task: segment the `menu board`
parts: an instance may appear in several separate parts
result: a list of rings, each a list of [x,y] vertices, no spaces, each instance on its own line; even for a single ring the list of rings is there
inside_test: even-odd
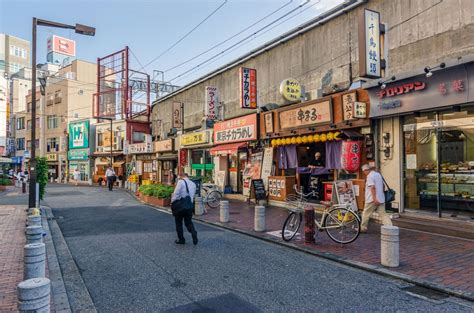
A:
[[[336,191],[337,201],[338,204],[344,204],[351,203],[352,208],[356,213],[358,210],[358,208],[356,199],[356,195],[354,187],[353,182],[349,180],[341,180],[339,181],[335,181],[334,184],[333,190],[335,190]]]
[[[262,179],[267,190],[268,190],[268,178],[271,174],[272,176],[273,156],[273,147],[268,147],[270,148],[265,148],[264,153],[262,166],[261,173],[261,179]]]
[[[296,176],[269,176],[268,181],[268,191],[269,199],[273,200],[284,201],[287,196],[294,193],[293,188],[296,180]]]
[[[262,179],[253,179],[252,182],[253,193],[256,201],[261,200],[265,200],[266,198],[266,193],[264,184]]]

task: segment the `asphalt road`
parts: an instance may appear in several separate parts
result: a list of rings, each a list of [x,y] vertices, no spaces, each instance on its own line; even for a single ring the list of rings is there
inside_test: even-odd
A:
[[[117,190],[110,192],[103,188],[51,185],[48,190],[44,204],[51,207],[96,308],[100,312],[328,312],[348,311],[353,312],[473,312],[472,304],[452,298],[437,300],[425,299],[414,296],[401,289],[409,284],[341,265],[290,249],[232,232],[196,223],[200,242],[194,247],[187,232],[187,245],[178,246],[173,242],[176,238],[172,216],[155,210],[138,202],[125,192]]]

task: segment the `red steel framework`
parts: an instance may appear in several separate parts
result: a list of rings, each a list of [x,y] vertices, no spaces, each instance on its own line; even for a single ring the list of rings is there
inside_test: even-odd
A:
[[[93,117],[99,119],[102,117],[112,118],[117,120],[150,122],[151,107],[150,104],[150,76],[145,73],[133,70],[129,68],[129,50],[128,46],[123,49],[101,58],[97,58],[97,91],[93,96]],[[140,89],[138,86],[137,81],[142,82]]]

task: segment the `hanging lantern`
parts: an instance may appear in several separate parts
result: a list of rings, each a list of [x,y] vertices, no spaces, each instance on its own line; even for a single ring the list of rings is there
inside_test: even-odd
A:
[[[286,145],[290,145],[291,143],[291,138],[287,137],[289,138],[284,139],[285,142],[283,143]]]
[[[308,137],[306,136],[302,136],[301,139],[301,143],[304,144],[308,143]]]
[[[327,139],[328,141],[332,141],[334,138],[334,133],[332,132],[328,132],[327,135]]]
[[[318,142],[320,141],[320,135],[318,134],[314,134],[313,137],[313,141],[317,143]]]
[[[291,140],[291,144],[293,144],[293,145],[297,143],[296,141],[296,137],[292,137]]]
[[[360,166],[361,160],[361,150],[362,142],[358,141],[349,140],[342,143],[341,164],[343,169],[349,172],[354,172],[358,171]]]
[[[296,144],[301,144],[302,142],[302,138],[303,137],[299,136],[297,137],[296,138]]]
[[[307,138],[307,142],[309,143],[313,143],[314,142],[314,138],[313,135],[308,135]]]
[[[320,135],[320,140],[321,142],[325,142],[327,139],[326,133],[325,135],[324,133]]]
[[[272,139],[271,141],[271,145],[274,146],[276,146],[276,139]]]
[[[282,139],[280,138],[279,137],[276,141],[276,145],[278,146],[282,145]]]
[[[342,133],[338,131],[334,133],[334,140],[341,140],[341,138],[339,137],[341,134]]]

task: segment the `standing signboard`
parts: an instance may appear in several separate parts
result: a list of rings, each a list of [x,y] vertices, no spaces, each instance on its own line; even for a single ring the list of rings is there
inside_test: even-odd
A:
[[[239,71],[240,87],[240,100],[241,108],[250,109],[257,109],[257,74],[255,69],[241,67]]]
[[[261,178],[263,181],[266,190],[268,190],[268,177],[272,175],[273,159],[273,147],[269,147],[265,148],[264,153],[261,172]]]

